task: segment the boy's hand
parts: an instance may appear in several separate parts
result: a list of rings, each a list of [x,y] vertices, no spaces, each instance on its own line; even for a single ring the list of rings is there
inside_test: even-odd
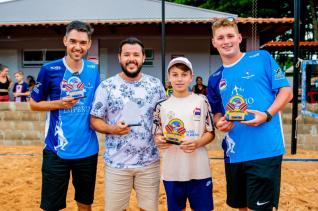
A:
[[[165,137],[161,135],[156,135],[155,138],[155,142],[159,149],[165,149],[169,148],[172,144],[166,142]]]
[[[186,140],[188,141],[183,141],[180,146],[180,150],[181,148],[184,152],[188,153],[191,153],[196,150],[199,146],[199,144],[197,140]]]
[[[215,125],[217,129],[223,132],[227,132],[231,130],[234,126],[234,123],[229,121],[227,121],[225,116],[223,116],[219,118]]]

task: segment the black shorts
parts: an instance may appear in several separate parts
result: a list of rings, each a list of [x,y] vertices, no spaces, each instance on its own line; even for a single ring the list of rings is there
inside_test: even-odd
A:
[[[66,198],[70,175],[70,172],[72,172],[73,184],[75,191],[75,200],[80,203],[88,205],[92,204],[94,199],[94,193],[96,177],[98,154],[84,158],[76,159],[62,159],[53,152],[49,150],[44,149],[43,152],[42,175],[42,186],[41,203],[40,207],[45,210],[49,211],[58,210],[62,209],[66,207]]]
[[[238,163],[226,163],[225,167],[227,186],[227,203],[230,207],[237,208],[243,208],[247,207],[253,210],[270,210],[274,207],[278,208],[280,190],[281,170],[282,156],[273,157]]]

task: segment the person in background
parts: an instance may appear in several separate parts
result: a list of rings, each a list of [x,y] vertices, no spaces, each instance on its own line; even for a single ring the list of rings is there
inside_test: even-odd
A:
[[[166,97],[170,97],[173,91],[171,84],[172,83],[168,80],[166,80],[165,83],[165,89]]]
[[[225,133],[222,145],[224,152],[225,169],[227,186],[227,204],[233,208],[237,208],[241,211],[254,210],[272,210],[278,207],[280,188],[282,156],[285,152],[284,137],[280,112],[292,98],[292,92],[284,73],[273,58],[267,51],[261,50],[252,51],[244,53],[239,50],[242,37],[238,30],[238,26],[233,18],[222,18],[212,24],[212,44],[219,52],[223,65],[214,73],[210,76],[208,86],[208,97],[214,116],[215,127]]]
[[[6,65],[0,64],[0,102],[6,102],[10,101],[9,93],[9,89],[12,87],[13,83],[13,82],[8,75],[9,71],[9,69]]]
[[[192,92],[193,92],[197,94],[201,94],[206,96],[207,94],[207,85],[206,87],[203,83],[202,77],[201,76],[197,76],[196,79],[196,83],[192,88]]]
[[[29,88],[27,83],[25,82],[24,81],[24,74],[22,71],[18,71],[14,74],[16,81],[16,82],[13,87],[13,91],[14,99],[15,102],[26,102],[27,100],[27,98],[30,94]]]
[[[26,79],[29,87],[30,93],[32,92],[33,88],[34,87],[36,83],[34,77],[30,75],[28,75]]]
[[[37,82],[31,93],[30,106],[32,110],[39,111],[48,111],[47,116],[45,136],[45,146],[43,151],[42,174],[42,186],[41,203],[40,207],[44,210],[60,210],[66,207],[66,199],[70,176],[72,174],[72,181],[75,191],[74,199],[76,200],[79,211],[91,211],[94,198],[98,153],[99,148],[96,132],[90,128],[89,120],[90,116],[90,111],[95,91],[100,82],[98,66],[94,63],[84,59],[91,45],[91,38],[93,31],[89,24],[79,21],[73,21],[67,25],[63,43],[66,48],[67,55],[62,58],[43,65],[38,75]]]
[[[186,202],[188,199],[192,210],[205,211],[209,211],[213,210],[212,181],[209,157],[205,146],[211,142],[215,136],[213,123],[210,106],[205,96],[195,94],[187,89],[193,78],[193,70],[191,62],[186,57],[176,57],[169,62],[168,69],[168,76],[173,88],[173,94],[166,100],[159,101],[154,112],[154,120],[153,131],[157,145],[162,151],[162,157],[161,161],[162,169],[162,176],[167,198],[168,211],[177,211],[185,210],[186,206]]]

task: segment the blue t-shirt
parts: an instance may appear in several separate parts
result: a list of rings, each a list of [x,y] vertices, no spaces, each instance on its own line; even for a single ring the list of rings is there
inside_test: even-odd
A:
[[[248,109],[263,111],[267,110],[273,103],[278,92],[279,88],[289,86],[287,79],[285,78],[285,74],[267,51],[259,50],[246,53],[234,64],[227,66],[223,65],[220,69],[210,76],[208,86],[208,98],[212,109],[212,113],[220,113],[224,114],[228,103],[231,102],[234,104],[243,103],[236,99],[242,99],[247,105]],[[276,113],[273,117],[271,121],[262,124],[258,126],[249,126],[235,122],[235,127],[225,135],[222,145],[224,152],[225,162],[234,163],[264,158],[276,156],[284,154],[285,150],[283,136],[282,123],[280,113]],[[246,118],[247,120],[255,118],[249,113]]]
[[[95,132],[90,127],[89,121],[91,106],[94,96],[95,91],[100,83],[100,79],[97,65],[89,61],[85,60],[82,61],[83,65],[81,70],[77,73],[67,66],[65,59],[60,59],[43,65],[39,73],[36,84],[31,94],[32,99],[37,102],[42,101],[58,100],[69,95],[76,96],[73,94],[85,96],[84,98],[79,99],[79,101],[72,109],[64,109],[54,110],[47,113],[45,132],[45,148],[54,152],[60,157],[66,159],[71,159],[84,158],[96,154],[98,151],[98,140]]]
[[[14,85],[13,89],[13,93],[27,93],[25,92],[29,91],[29,87],[27,83],[25,82],[23,82],[20,84],[16,82]],[[27,96],[17,96],[19,97],[14,97],[14,101],[17,102],[26,102],[27,100]]]

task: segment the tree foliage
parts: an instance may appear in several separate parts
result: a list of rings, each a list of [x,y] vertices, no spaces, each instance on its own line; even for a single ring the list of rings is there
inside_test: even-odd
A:
[[[253,3],[257,5],[257,17],[267,18],[270,17],[278,18],[283,17],[294,17],[294,0],[279,0],[281,1],[273,0],[221,0],[217,1],[213,0],[168,0],[171,2],[199,7],[209,9],[236,14],[240,17],[253,17]],[[318,41],[318,4],[317,0],[300,0],[301,7],[300,11],[301,17],[301,40],[313,40]],[[286,36],[288,37],[288,33]]]

